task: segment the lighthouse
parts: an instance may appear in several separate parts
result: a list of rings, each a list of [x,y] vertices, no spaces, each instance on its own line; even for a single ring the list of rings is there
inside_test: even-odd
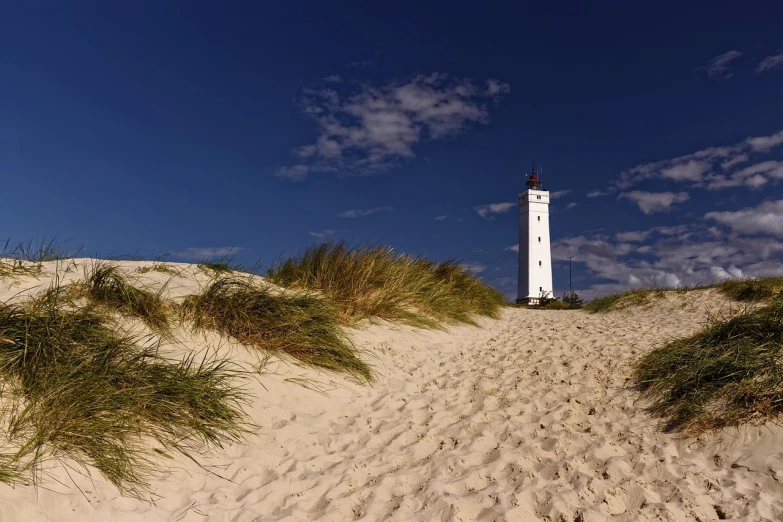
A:
[[[534,164],[526,184],[527,190],[518,196],[519,221],[518,297],[515,301],[519,304],[538,304],[542,295],[553,297],[551,258],[549,224],[549,191],[543,189],[541,181],[536,172]]]

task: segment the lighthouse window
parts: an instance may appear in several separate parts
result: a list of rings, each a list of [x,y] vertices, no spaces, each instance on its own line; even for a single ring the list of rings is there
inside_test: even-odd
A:
[[[541,240],[541,237],[538,237],[538,241],[540,244]]]
[[[540,260],[539,262],[539,266],[542,266],[542,262]]]
[[[540,216],[536,217],[539,218],[536,220],[540,221]]]
[[[537,200],[538,198],[540,201],[541,197],[542,196],[537,196]]]

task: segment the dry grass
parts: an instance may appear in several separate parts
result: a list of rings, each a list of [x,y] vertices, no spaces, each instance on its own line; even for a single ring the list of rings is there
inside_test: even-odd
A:
[[[783,291],[783,277],[766,277],[755,279],[729,279],[715,285],[723,294],[737,301],[761,301],[770,299]]]
[[[246,397],[236,383],[239,373],[227,361],[189,358],[183,361],[169,360],[159,353],[155,345],[138,338],[120,335],[106,321],[106,316],[93,306],[79,307],[73,302],[71,289],[54,286],[26,306],[0,304],[0,379],[3,385],[3,399],[13,403],[7,413],[7,438],[19,449],[4,461],[0,479],[13,480],[32,472],[34,477],[42,461],[48,459],[71,458],[85,465],[92,465],[126,495],[141,496],[147,487],[150,474],[161,471],[160,456],[171,450],[178,451],[192,458],[192,452],[240,439],[246,427],[242,405]],[[151,451],[150,440],[158,441],[163,451],[157,455]]]
[[[66,251],[64,242],[60,242],[55,238],[48,240],[44,237],[38,242],[33,241],[23,242],[9,248],[10,241],[6,240],[0,253],[0,277],[7,278],[15,278],[27,276],[38,277],[42,271],[42,263],[66,259],[77,255],[81,249],[73,251]]]
[[[151,272],[156,272],[168,274],[173,276],[177,276],[181,274],[181,272],[173,267],[167,264],[160,262],[156,262],[151,265],[139,267],[135,270],[140,273],[145,274]]]
[[[36,277],[41,274],[42,268],[40,264],[29,264],[19,260],[11,258],[0,258],[0,277],[5,278],[12,278],[28,276]]]
[[[585,304],[583,308],[589,312],[598,313],[603,313],[622,309],[634,306],[639,306],[647,304],[655,298],[664,298],[668,289],[656,288],[641,288],[603,296],[592,300]]]
[[[591,312],[605,312],[622,309],[633,306],[640,306],[650,303],[653,299],[662,298],[672,293],[686,294],[692,291],[712,288],[716,288],[728,297],[734,300],[743,302],[752,301],[762,301],[770,299],[783,291],[783,277],[764,277],[756,278],[730,279],[708,285],[685,286],[672,288],[648,287],[621,292],[596,298],[584,305],[584,309]]]
[[[341,322],[351,324],[364,318],[377,317],[423,327],[438,327],[442,324],[466,323],[475,325],[477,316],[497,317],[506,303],[504,296],[475,277],[454,261],[440,263],[396,253],[389,247],[371,246],[358,246],[352,249],[346,242],[317,244],[294,257],[278,263],[268,271],[267,277],[280,286],[320,291],[334,301],[339,308]]]
[[[711,324],[700,332],[690,337],[673,341],[651,352],[638,363],[634,375],[634,379],[642,393],[652,400],[652,412],[666,419],[670,428],[681,428],[690,434],[751,421],[763,421],[783,414],[783,298],[778,298],[762,308],[748,307],[743,313],[727,320],[711,317]]]
[[[218,279],[212,283],[200,294],[186,298],[182,306],[183,319],[189,320],[195,330],[211,329],[245,344],[270,352],[288,356],[307,365],[350,374],[364,381],[371,381],[371,368],[360,359],[337,323],[337,310],[330,300],[310,295],[274,295],[266,288],[257,286],[246,279],[228,277]]]
[[[172,335],[169,319],[169,315],[173,307],[173,303],[167,303],[162,296],[165,291],[165,285],[156,292],[140,289],[130,283],[127,276],[117,264],[105,261],[95,261],[86,278],[85,294],[96,304],[129,316],[142,320],[150,330],[164,338],[170,339]]]

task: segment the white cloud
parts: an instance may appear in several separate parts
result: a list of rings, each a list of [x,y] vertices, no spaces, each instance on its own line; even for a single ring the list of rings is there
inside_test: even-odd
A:
[[[363,209],[352,209],[344,211],[338,214],[338,217],[347,218],[354,218],[366,216],[380,212],[392,211],[394,207],[375,207],[377,208]]]
[[[213,260],[233,256],[240,252],[243,248],[231,247],[191,247],[172,254],[173,257],[192,260]]]
[[[720,280],[732,278],[741,278],[745,277],[742,270],[733,265],[731,265],[725,269],[722,267],[710,267],[710,272],[715,280]]]
[[[435,219],[437,221],[443,221],[449,216],[447,215],[442,215],[440,216],[436,216]]]
[[[569,190],[555,191],[550,193],[550,198],[553,199],[557,199],[566,195],[572,192],[570,189]]]
[[[327,76],[324,79],[325,82],[332,83],[339,83],[343,80],[342,79],[339,75],[335,74]]]
[[[741,163],[746,162],[749,158],[748,154],[738,154],[738,155],[721,163],[721,168],[726,170]]]
[[[746,142],[749,144],[754,151],[767,152],[773,148],[783,144],[783,131],[780,131],[770,136],[747,138]]]
[[[301,103],[303,111],[314,119],[318,126],[318,136],[314,143],[297,148],[294,153],[302,160],[296,165],[279,168],[274,174],[292,180],[303,180],[310,172],[339,171],[367,174],[383,170],[416,156],[414,149],[421,141],[445,139],[460,134],[474,124],[485,124],[489,122],[489,112],[486,101],[499,101],[510,89],[507,83],[492,79],[487,81],[483,90],[467,79],[454,79],[442,74],[435,73],[428,75],[416,75],[403,82],[394,82],[378,87],[364,84],[353,92],[345,93],[337,90],[341,85],[333,84],[328,88],[306,89]]]
[[[706,65],[698,67],[697,70],[704,70],[708,76],[713,79],[729,79],[732,75],[730,64],[732,61],[742,56],[742,53],[736,50],[730,50],[730,51],[714,57]]]
[[[758,188],[764,185],[769,181],[783,179],[783,162],[779,161],[764,161],[733,172],[730,176],[720,175],[711,176],[707,185],[707,190],[717,190],[725,188],[741,186],[746,186],[750,188]]]
[[[485,94],[490,97],[496,97],[500,95],[510,93],[510,86],[508,83],[502,82],[496,79],[488,79],[486,82]]]
[[[746,179],[744,184],[749,187],[754,189],[758,189],[765,185],[768,180],[763,176],[759,174],[754,174],[756,175],[751,176]]]
[[[468,262],[460,264],[463,268],[475,274],[478,274],[486,270],[487,266],[481,263],[477,262]]]
[[[334,230],[322,230],[324,231],[317,232],[313,231],[309,231],[309,234],[314,237],[320,239],[325,239],[330,236],[334,235],[337,232]]]
[[[778,68],[783,67],[783,50],[777,54],[765,57],[758,65],[755,72],[762,72],[772,70]]]
[[[516,206],[516,203],[512,202],[500,202],[502,203],[497,203],[479,206],[474,207],[474,209],[482,218],[488,219],[492,217],[491,214],[499,214],[507,212]]]
[[[749,160],[752,154],[764,154],[783,144],[783,130],[769,136],[749,137],[742,141],[729,146],[711,147],[689,154],[671,159],[638,165],[621,173],[619,179],[614,182],[614,188],[622,190],[627,190],[647,180],[654,179],[664,179],[687,184],[692,187],[706,188],[712,190],[741,186],[756,188],[764,183],[758,176],[750,181],[745,169],[731,172],[736,166]],[[783,175],[779,176],[772,170],[756,172],[768,179],[783,179]],[[602,194],[599,190],[588,194],[589,198]],[[725,172],[717,174],[718,170]]]
[[[704,174],[710,170],[711,165],[708,161],[691,160],[684,163],[674,165],[668,168],[662,169],[660,172],[661,176],[676,181],[690,181],[696,183],[701,182]]]
[[[589,198],[593,198],[605,196],[610,194],[609,192],[600,190],[594,190],[587,193],[587,197]]]
[[[674,204],[685,202],[689,199],[689,195],[685,192],[674,193],[672,192],[660,192],[630,191],[632,192],[622,193],[619,197],[628,199],[637,204],[642,212],[646,214],[669,211]]]
[[[576,207],[577,205],[578,204],[574,202],[570,202],[566,207],[567,209],[571,209]]]
[[[746,235],[757,234],[766,234],[783,238],[783,200],[765,202],[757,206],[736,211],[710,212],[705,215],[706,219],[715,221],[730,228],[733,233]]]
[[[306,178],[311,169],[308,165],[298,164],[293,166],[281,167],[274,172],[276,176],[288,179],[292,181],[302,181]]]
[[[638,242],[643,241],[651,234],[652,230],[646,231],[630,231],[622,232],[615,234],[615,240],[622,242]]]
[[[504,251],[510,251],[519,252],[519,244],[515,244],[515,245],[508,246],[504,248]]]
[[[566,238],[553,242],[552,255],[554,261],[567,261],[568,256],[573,256],[573,263],[582,263],[592,279],[607,281],[577,290],[580,296],[588,298],[648,285],[667,286],[705,284],[724,277],[756,277],[762,275],[783,275],[783,242],[770,237],[748,237],[737,233],[728,238],[717,235],[702,223],[670,227],[656,227],[646,231],[622,232],[612,237],[599,234]],[[637,240],[647,241],[642,247]]]

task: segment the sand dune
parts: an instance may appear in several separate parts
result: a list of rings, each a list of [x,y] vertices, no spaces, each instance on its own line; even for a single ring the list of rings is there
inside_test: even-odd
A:
[[[783,516],[783,430],[773,425],[745,427],[695,439],[663,431],[626,384],[631,363],[658,343],[698,331],[708,311],[727,310],[727,301],[712,290],[655,300],[651,306],[595,316],[581,311],[543,311],[509,308],[498,321],[482,320],[482,328],[462,326],[443,331],[423,331],[382,322],[351,330],[352,339],[376,368],[378,379],[373,386],[360,386],[335,375],[302,368],[276,359],[267,362],[261,375],[246,382],[254,398],[249,412],[260,429],[244,443],[226,447],[201,460],[203,468],[181,457],[171,461],[171,472],[153,479],[154,504],[123,497],[97,473],[50,462],[39,486],[0,487],[0,520],[171,521],[417,520],[550,521],[661,520],[780,520]],[[251,367],[260,358],[242,346],[223,343],[218,350]],[[199,286],[194,276],[171,286],[180,295]],[[191,338],[186,345],[196,350],[204,341]],[[5,287],[0,296],[6,298],[20,289]]]

